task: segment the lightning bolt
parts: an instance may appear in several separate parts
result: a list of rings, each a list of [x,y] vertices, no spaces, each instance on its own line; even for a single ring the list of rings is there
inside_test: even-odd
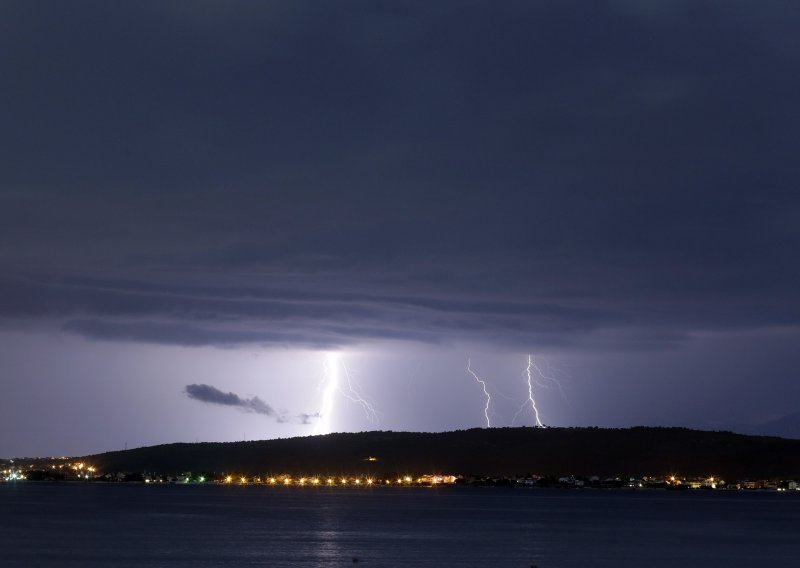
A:
[[[377,413],[373,405],[363,397],[357,389],[353,387],[353,384],[350,373],[344,362],[341,362],[342,369],[344,370],[347,384],[347,392],[340,389],[340,392],[344,397],[361,406],[365,413],[367,420],[373,424],[377,422]]]
[[[533,381],[531,369],[534,368],[540,376],[544,377],[539,368],[533,360],[532,355],[527,355],[527,365],[525,372],[527,380],[528,394],[528,398],[520,407],[512,419],[512,426],[513,426],[518,416],[529,404],[534,414],[536,425],[538,427],[544,427],[540,419],[539,413],[533,393]]]
[[[334,353],[326,353],[323,365],[323,379],[320,386],[323,390],[321,407],[317,415],[318,419],[314,428],[314,434],[323,434],[330,432],[330,416],[332,413],[334,405],[334,394],[339,390],[338,361],[338,356]]]
[[[569,402],[563,388],[560,380],[553,376],[544,373],[534,360],[532,364],[533,367],[536,371],[538,378],[534,381],[537,385],[543,388],[551,388],[553,384],[557,387],[562,397],[565,401]],[[555,369],[556,372],[566,374],[558,369]],[[549,363],[547,367],[550,367]]]
[[[344,363],[340,361],[337,353],[326,353],[323,365],[323,378],[318,388],[322,389],[322,402],[319,412],[315,415],[318,419],[314,428],[314,434],[325,434],[331,431],[330,419],[334,408],[334,398],[337,393],[360,406],[364,410],[367,420],[372,423],[376,423],[378,413],[372,404],[362,396],[358,389],[354,387],[349,371]],[[340,382],[340,367],[344,371],[346,382],[346,391]]]
[[[487,428],[491,427],[491,423],[489,415],[489,409],[491,401],[491,397],[489,391],[488,393],[486,382],[479,377],[471,368],[471,361],[468,357],[467,365],[466,369],[482,387],[484,394],[486,398],[486,402],[484,412],[486,423]]]

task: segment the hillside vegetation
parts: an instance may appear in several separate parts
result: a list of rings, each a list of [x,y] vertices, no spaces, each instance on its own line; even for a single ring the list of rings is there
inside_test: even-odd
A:
[[[168,472],[193,471],[237,472],[253,474],[276,472],[292,474],[422,473],[429,472],[488,475],[509,475],[531,473],[542,475],[663,475],[671,472],[686,475],[720,475],[732,478],[800,477],[800,440],[740,435],[727,432],[710,432],[676,428],[637,427],[628,429],[518,427],[513,428],[474,429],[441,433],[383,432],[344,433],[274,440],[224,443],[178,443],[111,452],[85,457],[100,469],[107,471],[145,471]]]

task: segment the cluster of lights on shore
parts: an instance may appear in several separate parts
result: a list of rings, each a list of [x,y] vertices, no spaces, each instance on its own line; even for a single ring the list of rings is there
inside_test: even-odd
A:
[[[79,479],[91,479],[97,471],[95,467],[81,462],[76,463],[69,463],[56,465],[52,464],[49,469],[63,472],[64,467]],[[10,481],[25,480],[27,476],[22,468],[1,470],[3,481]]]
[[[20,470],[3,470],[2,472],[4,481],[8,481],[25,480],[26,478],[25,474]]]

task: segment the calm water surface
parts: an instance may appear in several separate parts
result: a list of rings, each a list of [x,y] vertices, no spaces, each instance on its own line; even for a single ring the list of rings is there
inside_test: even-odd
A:
[[[284,567],[295,566],[320,567],[353,566],[354,556],[364,568],[395,567],[528,567],[535,561],[540,568],[605,567],[800,567],[800,494],[732,492],[580,491],[485,488],[305,489],[223,486],[70,485],[22,483],[0,485],[0,567],[24,567]]]

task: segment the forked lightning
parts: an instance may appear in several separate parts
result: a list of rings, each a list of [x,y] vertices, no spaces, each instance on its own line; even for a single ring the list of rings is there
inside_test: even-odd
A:
[[[540,376],[544,377],[541,371],[534,361],[531,355],[527,355],[527,365],[525,372],[527,380],[528,394],[528,398],[520,407],[512,419],[512,427],[520,413],[529,405],[534,414],[535,422],[537,427],[544,427],[540,419],[539,413],[533,393],[533,381],[531,369],[534,368]]]
[[[486,382],[482,379],[472,370],[471,365],[471,361],[468,357],[467,366],[467,370],[481,386],[483,390],[486,400],[484,410],[484,414],[486,422],[486,427],[491,427],[491,422],[489,414],[489,409],[491,402],[491,396],[487,388]]]
[[[334,407],[334,395],[338,393],[349,400],[361,406],[365,413],[367,420],[373,423],[377,423],[377,413],[373,405],[363,397],[353,385],[348,369],[339,359],[337,353],[326,353],[323,365],[323,378],[319,388],[322,388],[322,403],[319,411],[316,415],[317,419],[314,429],[314,434],[325,434],[331,432],[331,424],[330,420]],[[340,383],[340,366],[344,370],[346,381],[346,388],[343,389]]]

